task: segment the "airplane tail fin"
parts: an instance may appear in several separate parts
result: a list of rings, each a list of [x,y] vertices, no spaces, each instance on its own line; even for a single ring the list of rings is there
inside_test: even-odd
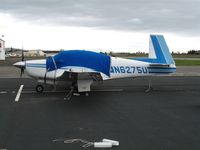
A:
[[[171,54],[170,53],[169,49],[163,36],[164,35],[150,35],[149,53],[149,58],[152,59],[156,59],[157,61],[157,63],[162,64],[166,64],[170,65],[171,64],[175,64],[174,60],[173,59]]]

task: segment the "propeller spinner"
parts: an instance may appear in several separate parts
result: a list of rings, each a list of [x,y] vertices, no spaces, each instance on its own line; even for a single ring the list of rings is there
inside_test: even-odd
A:
[[[16,67],[20,68],[21,69],[20,76],[21,78],[23,73],[24,75],[24,71],[26,66],[26,61],[24,61],[24,51],[22,47],[22,52],[21,57],[22,55],[21,60],[21,61],[14,64],[12,64]]]

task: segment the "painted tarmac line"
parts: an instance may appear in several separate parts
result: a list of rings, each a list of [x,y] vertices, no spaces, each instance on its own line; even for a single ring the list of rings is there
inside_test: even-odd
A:
[[[24,85],[21,85],[16,96],[15,101],[16,102],[18,102],[22,91]]]
[[[120,92],[125,90],[122,89],[101,89],[97,90],[92,90],[89,92]],[[45,91],[42,93],[65,93],[69,91],[67,91]],[[38,93],[36,91],[22,91],[23,94],[29,94]]]
[[[0,94],[5,94],[9,92],[6,91],[1,91]],[[1,150],[1,149],[0,148],[0,150]]]

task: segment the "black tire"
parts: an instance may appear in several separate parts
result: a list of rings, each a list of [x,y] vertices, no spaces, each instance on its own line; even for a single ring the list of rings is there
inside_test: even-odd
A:
[[[35,88],[36,92],[38,93],[42,93],[44,91],[44,87],[41,85],[37,85]]]

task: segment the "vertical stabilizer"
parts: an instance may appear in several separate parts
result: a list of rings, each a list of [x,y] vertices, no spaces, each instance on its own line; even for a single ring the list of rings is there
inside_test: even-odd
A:
[[[149,58],[154,59],[156,59],[156,55],[155,52],[152,41],[151,37],[150,35],[149,42]]]
[[[149,53],[149,58],[153,59],[157,59],[158,64],[159,63],[166,64],[174,64],[174,61],[170,53],[169,49],[163,36],[164,35],[150,35]]]

